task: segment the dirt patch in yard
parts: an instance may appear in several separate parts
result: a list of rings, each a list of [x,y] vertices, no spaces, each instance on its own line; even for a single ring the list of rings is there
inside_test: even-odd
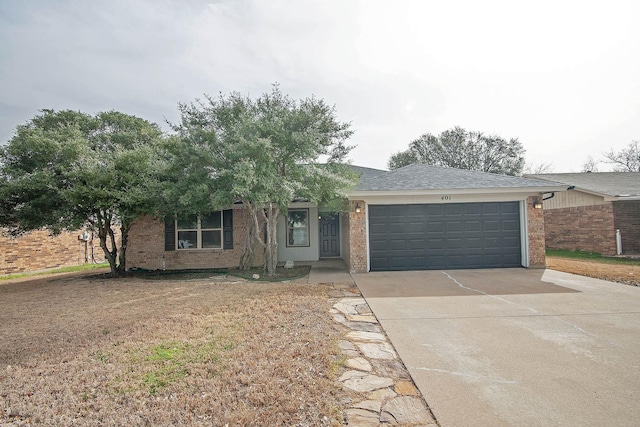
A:
[[[554,270],[586,276],[611,281],[628,284],[636,286],[640,286],[640,262],[637,264],[623,264],[606,262],[594,260],[582,260],[567,258],[547,256],[547,267]]]
[[[224,279],[153,281],[138,278],[92,279],[80,276],[67,276],[0,284],[0,425],[298,425],[342,425],[342,412],[349,401],[349,392],[336,387],[335,380],[342,373],[344,359],[337,344],[340,334],[328,313],[327,287],[302,283],[260,283],[231,278]]]

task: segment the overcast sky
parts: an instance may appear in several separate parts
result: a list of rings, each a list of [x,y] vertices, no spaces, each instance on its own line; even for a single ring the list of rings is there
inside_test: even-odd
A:
[[[555,172],[578,172],[589,154],[598,159],[603,151],[619,150],[640,137],[640,0],[566,1],[558,0],[514,1],[363,1],[125,0],[96,1],[76,0],[0,0],[0,142],[9,141],[17,125],[26,122],[43,108],[72,109],[90,113],[114,109],[159,123],[178,120],[177,103],[191,101],[205,94],[238,91],[256,98],[278,81],[283,92],[300,99],[314,94],[335,105],[340,120],[352,122],[353,164],[385,169],[389,157],[424,133],[438,133],[456,126],[509,138],[516,137],[524,144],[528,164],[551,163]]]

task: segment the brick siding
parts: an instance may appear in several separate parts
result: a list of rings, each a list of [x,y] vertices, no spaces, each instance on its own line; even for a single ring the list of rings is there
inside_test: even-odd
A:
[[[342,251],[341,249],[342,258],[348,267],[350,268],[350,230],[349,213],[342,213],[340,216],[340,220],[342,244]]]
[[[536,209],[533,207],[534,199],[540,199],[536,197],[529,197],[526,201],[528,222],[527,226],[529,245],[529,268],[546,268],[545,240],[545,213],[543,209]]]
[[[640,253],[640,201],[617,201],[613,203],[614,225],[614,229],[620,229],[622,238],[622,246],[624,254],[636,254]]]
[[[64,232],[57,236],[51,236],[48,231],[41,230],[28,233],[16,238],[10,237],[0,233],[0,275],[38,271],[70,266],[85,264],[85,249],[91,250],[91,242],[85,246],[85,242],[77,238],[83,231]],[[95,261],[100,262],[104,261],[103,252],[99,245],[97,237],[94,243]]]
[[[164,270],[237,267],[246,243],[245,239],[247,215],[243,209],[233,209],[233,237],[234,245],[233,249],[201,249],[165,251],[164,232],[164,222],[156,218],[147,216],[137,221],[132,225],[129,235],[129,244],[127,254],[127,265],[128,269],[137,268],[142,268],[150,270]],[[254,265],[261,265],[263,261],[263,252],[257,249]]]
[[[359,200],[350,202],[350,210],[348,214],[348,237],[349,241],[348,250],[348,260],[345,258],[351,272],[360,273],[367,272],[367,256],[366,213],[367,206],[363,201]],[[359,213],[355,211],[357,204],[362,209]]]
[[[599,253],[605,255],[612,255],[616,253],[614,220],[614,210],[612,202],[598,205],[573,207],[555,209],[548,209],[544,211],[544,217],[546,240],[546,247],[550,249],[558,249],[579,250]]]

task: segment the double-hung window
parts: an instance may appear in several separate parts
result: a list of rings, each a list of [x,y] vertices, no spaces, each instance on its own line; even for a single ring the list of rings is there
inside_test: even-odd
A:
[[[178,249],[222,249],[223,234],[223,220],[221,211],[216,211],[211,213],[188,217],[180,218],[176,219],[176,236]]]
[[[287,220],[287,246],[290,247],[305,246],[305,247],[309,246],[309,209],[292,209],[288,211]]]

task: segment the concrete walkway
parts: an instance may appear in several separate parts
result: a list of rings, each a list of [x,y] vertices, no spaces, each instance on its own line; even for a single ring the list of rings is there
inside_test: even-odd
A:
[[[636,393],[640,388],[640,288],[547,270],[504,269],[500,270],[474,270],[354,274],[357,284],[429,405],[441,426],[530,426],[534,425],[595,426],[640,426],[640,407],[636,400]]]

